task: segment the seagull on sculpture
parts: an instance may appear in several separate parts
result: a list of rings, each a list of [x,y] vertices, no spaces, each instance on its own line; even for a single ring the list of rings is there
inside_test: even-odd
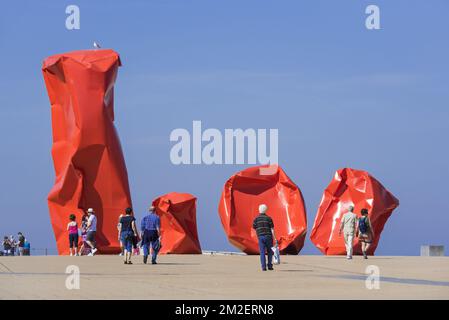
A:
[[[94,48],[96,49],[100,49],[101,47],[95,40],[93,43]]]

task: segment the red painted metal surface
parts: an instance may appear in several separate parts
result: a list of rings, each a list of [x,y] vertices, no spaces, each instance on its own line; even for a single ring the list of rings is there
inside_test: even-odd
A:
[[[267,166],[258,166],[246,169],[232,176],[225,184],[219,205],[219,213],[222,224],[230,242],[242,251],[248,254],[258,254],[259,250],[256,232],[252,227],[253,220],[258,214],[258,208],[260,204],[265,204],[269,207],[267,213],[274,221],[276,238],[279,242],[279,248],[282,254],[298,254],[303,246],[307,228],[306,211],[302,194],[300,190],[278,165],[272,172],[264,172],[260,169],[267,169]]]
[[[360,217],[360,211],[364,208],[369,210],[369,217],[373,226],[374,236],[373,242],[370,249],[368,250],[368,254],[374,254],[379,242],[380,236],[385,224],[395,208],[399,205],[399,201],[377,180],[368,173],[364,171],[345,168],[336,172],[332,180],[324,192],[315,220],[314,224],[310,237],[315,246],[323,253],[327,255],[345,255],[346,253],[343,236],[339,236],[339,229],[342,216],[347,212],[350,205],[355,207],[354,212]],[[362,254],[361,247],[357,238],[354,240],[354,254]]]
[[[156,209],[156,213],[160,216],[161,222],[161,231],[162,243],[161,254],[201,254],[202,252],[197,232],[196,215],[196,197],[186,193],[180,193],[172,192],[158,198],[153,201],[153,205]]]
[[[59,254],[68,254],[68,234],[66,230],[69,214],[74,213],[79,224],[84,210],[91,207],[95,210],[98,222],[97,227],[97,245],[100,253],[115,253],[120,251],[116,227],[119,215],[124,212],[125,208],[131,206],[131,200],[126,167],[118,136],[114,124],[114,102],[113,96],[114,84],[120,64],[119,55],[112,50],[85,50],[55,55],[44,60],[42,70],[51,105],[53,140],[52,153],[56,178],[55,183],[48,196],[49,211]]]

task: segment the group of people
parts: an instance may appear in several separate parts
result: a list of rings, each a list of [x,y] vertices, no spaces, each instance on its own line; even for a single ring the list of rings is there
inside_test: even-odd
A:
[[[124,257],[124,264],[132,264],[131,258],[133,253],[133,250],[139,252],[139,241],[143,251],[143,262],[147,264],[149,255],[151,254],[151,264],[157,264],[157,255],[161,247],[160,219],[156,212],[155,207],[151,206],[148,214],[142,219],[139,233],[136,224],[136,220],[132,208],[127,208],[124,214],[119,215],[119,220],[117,225],[118,235],[121,251],[120,255]],[[79,227],[74,214],[69,215],[69,222],[67,225],[67,230],[69,234],[69,239],[70,256],[85,255],[93,256],[97,252],[96,241],[97,219],[93,209],[89,208],[86,213],[82,218],[81,227]],[[79,240],[79,234],[82,238],[81,246],[78,252]]]
[[[91,256],[95,255],[97,251],[95,238],[97,225],[97,219],[94,210],[90,207],[86,212],[81,219],[81,226],[78,225],[75,214],[70,214],[69,217],[70,222],[67,225],[67,230],[69,234],[69,248],[70,256],[86,255]],[[82,240],[80,247],[78,251],[79,243],[79,239],[80,235]]]
[[[354,206],[349,206],[348,210],[349,211],[342,216],[339,234],[344,234],[344,238],[347,255],[347,259],[352,259],[353,251],[353,242],[356,236],[358,237],[361,246],[364,259],[368,259],[368,251],[371,245],[374,235],[373,229],[368,215],[369,213],[367,209],[362,209],[360,219],[354,212]],[[259,215],[253,220],[253,229],[255,229],[258,238],[262,271],[273,270],[273,242],[277,243],[274,228],[274,224],[272,218],[267,215],[268,207],[264,204],[259,205]]]
[[[2,250],[1,255],[8,256],[16,256],[14,255],[22,256],[26,256],[30,255],[30,244],[26,239],[24,235],[20,232],[18,232],[17,237],[17,241],[12,234],[8,237],[9,236],[4,236],[2,244],[3,246],[3,252]]]
[[[368,216],[369,211],[365,208],[361,210],[361,216],[362,217],[358,218],[356,213],[354,213],[354,206],[349,206],[348,212],[343,215],[341,222],[339,233],[340,237],[343,232],[347,255],[347,259],[350,260],[352,259],[353,251],[353,242],[356,236],[361,244],[362,252],[364,259],[369,259],[367,254],[372,242],[374,236],[374,232],[372,227],[371,222]]]

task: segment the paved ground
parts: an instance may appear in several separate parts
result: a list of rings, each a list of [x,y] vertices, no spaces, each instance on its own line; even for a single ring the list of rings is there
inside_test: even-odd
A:
[[[342,257],[308,256],[290,256],[284,257],[281,265],[277,266],[275,271],[263,272],[258,269],[258,256],[183,255],[161,256],[159,265],[143,265],[140,257],[134,257],[134,265],[123,265],[119,256],[71,257],[45,257],[41,256],[29,257],[0,257],[0,299],[361,299],[449,299],[449,257],[374,257],[366,261],[358,257],[351,261],[347,261]],[[368,290],[365,283],[366,277],[365,269],[370,265],[379,266],[381,278],[379,290]],[[67,276],[65,272],[68,265],[77,265],[81,273],[79,290],[68,290],[65,285]]]

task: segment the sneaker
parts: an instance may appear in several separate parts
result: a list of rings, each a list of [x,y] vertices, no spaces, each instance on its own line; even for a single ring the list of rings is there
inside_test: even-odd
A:
[[[70,256],[73,256],[72,252],[71,254],[70,252]]]
[[[349,256],[348,255],[347,260],[352,260],[352,258],[353,257]]]
[[[89,256],[93,256],[93,253],[91,252],[87,255]]]
[[[267,271],[267,269],[266,268],[262,268],[262,271]]]
[[[124,261],[124,264],[127,264],[127,261]]]
[[[143,259],[143,263],[146,264],[147,264],[147,262],[148,256],[144,256]]]
[[[123,253],[120,253],[119,256],[123,256]]]
[[[133,264],[132,261],[128,261],[128,265],[132,265]]]
[[[275,269],[272,267],[268,267],[268,270],[273,271]]]
[[[98,250],[99,249],[96,248],[92,249],[92,255],[94,255]]]
[[[152,264],[155,265],[158,263],[156,261],[152,261]]]

